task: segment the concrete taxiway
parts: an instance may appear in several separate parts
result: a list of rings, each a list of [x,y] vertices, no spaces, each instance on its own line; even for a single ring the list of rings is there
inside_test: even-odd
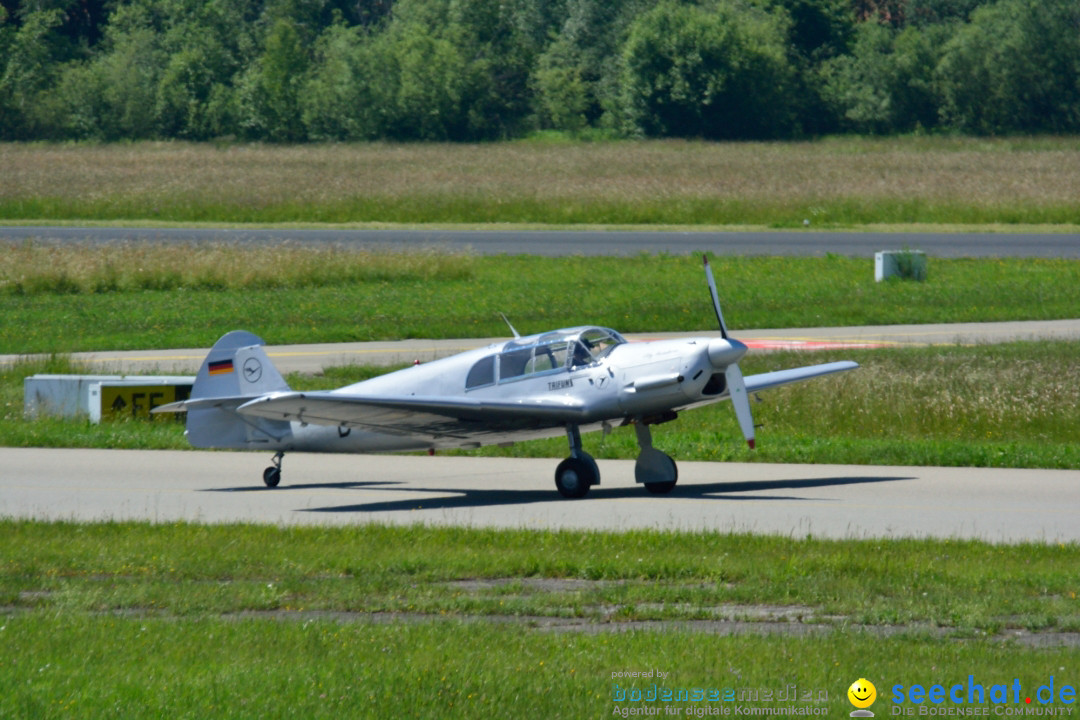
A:
[[[633,461],[598,461],[604,482],[581,501],[559,498],[553,484],[554,459],[499,459],[466,457],[287,455],[283,485],[273,491],[261,485],[261,471],[269,458],[254,453],[29,449],[1,448],[0,453],[0,516],[78,521],[123,520],[274,523],[279,524],[428,523],[489,527],[616,530],[640,528],[749,532],[836,538],[899,537],[977,538],[994,542],[1036,541],[1080,543],[1080,471],[682,462],[678,488],[669,496],[652,496],[633,483]]]

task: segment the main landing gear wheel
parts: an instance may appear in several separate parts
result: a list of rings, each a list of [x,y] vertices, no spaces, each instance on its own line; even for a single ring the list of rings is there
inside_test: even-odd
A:
[[[281,462],[284,454],[280,452],[273,457],[273,466],[265,468],[263,475],[263,480],[266,486],[270,488],[278,487],[281,479]]]
[[[599,478],[595,462],[591,458],[571,457],[564,460],[557,468],[555,474],[555,482],[558,491],[563,497],[573,499],[584,497],[592,485],[597,483]]]
[[[635,465],[635,477],[638,483],[644,484],[646,490],[652,494],[668,494],[676,487],[678,476],[677,465],[671,457],[664,453],[653,448],[642,449]]]
[[[668,482],[645,483],[644,485],[647,491],[652,494],[668,494],[675,488],[677,481],[666,481]]]
[[[675,488],[678,477],[677,465],[671,457],[653,447],[652,442],[651,432],[646,424],[639,420],[634,424],[640,450],[635,466],[635,479],[637,483],[643,484],[648,492],[652,494],[668,494]]]

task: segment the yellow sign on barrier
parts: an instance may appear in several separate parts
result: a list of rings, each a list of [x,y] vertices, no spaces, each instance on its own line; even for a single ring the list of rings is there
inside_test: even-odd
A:
[[[150,414],[151,409],[162,405],[187,399],[190,395],[191,387],[187,385],[153,385],[145,386],[123,385],[101,385],[101,415],[103,420],[113,420],[130,418],[174,420],[183,416],[164,413],[155,415]]]

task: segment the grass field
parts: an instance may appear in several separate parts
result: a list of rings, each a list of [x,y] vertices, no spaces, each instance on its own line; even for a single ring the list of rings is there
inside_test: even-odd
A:
[[[277,247],[254,249],[214,246],[84,248],[15,243],[0,247],[8,262],[0,263],[0,353],[21,353],[209,346],[223,333],[240,327],[257,333],[272,344],[411,338],[499,337],[508,331],[499,314],[504,311],[524,334],[584,324],[601,324],[626,332],[715,330],[715,321],[698,258],[646,254],[630,258],[546,258],[526,256],[482,257],[431,252],[414,255]],[[713,257],[726,319],[733,328],[755,328],[1072,318],[1080,307],[1080,261],[1060,259],[932,259],[928,281],[874,283],[872,260],[834,256],[816,258],[724,257]]]
[[[987,684],[1020,681],[1028,694],[1054,676],[1056,686],[1076,685],[1078,661],[1077,547],[1035,544],[999,546],[953,541],[829,541],[646,531],[628,533],[508,531],[367,526],[348,528],[0,522],[4,557],[0,569],[0,714],[4,717],[488,717],[495,716],[575,718],[613,715],[613,672],[655,669],[669,674],[661,686],[750,690],[798,688],[828,695],[820,704],[831,718],[852,710],[843,693],[857,677],[878,684],[877,712],[886,712],[892,684],[962,682],[970,675]],[[682,703],[683,716],[724,706],[721,702]],[[649,680],[619,680],[621,687],[649,688]],[[1035,642],[1016,643],[1017,630]]]
[[[911,137],[879,139],[838,138],[806,143],[712,143],[676,141],[577,143],[516,142],[485,144],[369,144],[285,146],[152,143],[105,145],[0,144],[0,218],[7,220],[147,220],[200,222],[320,222],[753,225],[771,227],[801,226],[805,218],[819,228],[885,224],[1080,225],[1080,139],[1067,137],[985,139]]]
[[[845,689],[862,676],[878,685],[877,716],[897,710],[887,699],[891,686],[963,682],[1077,685],[1080,680],[1078,546],[1037,544],[1005,546],[953,540],[837,541],[718,534],[545,532],[359,526],[350,528],[44,523],[0,520],[0,718],[608,717],[647,705],[615,703],[613,673],[652,669],[667,672],[667,687],[825,691],[827,699],[810,705],[835,718],[851,712]],[[910,138],[783,144],[637,143],[270,147],[171,143],[112,146],[0,145],[0,219],[6,221],[319,222],[753,225],[838,227],[928,224],[1071,229],[1080,225],[1080,143],[1076,138],[989,140]],[[60,252],[31,244],[0,246],[0,353],[207,346],[225,331],[244,326],[274,343],[408,337],[472,337],[505,335],[500,310],[525,332],[591,322],[629,331],[714,329],[699,266],[685,258],[565,259],[305,254],[286,247],[251,256],[218,247],[181,248],[170,258],[144,248]],[[1044,344],[844,352],[864,366],[859,371],[762,394],[758,453],[746,452],[727,404],[699,410],[656,429],[656,444],[681,459],[910,463],[1080,468],[1077,344]],[[1080,264],[1074,261],[932,261],[928,283],[873,283],[869,261],[831,258],[714,260],[727,319],[736,328],[1075,317],[1080,301]],[[0,444],[109,447],[185,447],[181,426],[171,423],[103,423],[22,419],[22,376],[77,370],[61,355],[0,371]],[[841,356],[778,354],[744,360],[747,374]],[[598,457],[628,457],[637,452],[631,433],[585,440]],[[297,388],[341,385],[372,370],[344,367],[317,378],[290,377]],[[698,702],[675,707],[683,717],[769,704]],[[563,456],[563,441],[490,451]]]

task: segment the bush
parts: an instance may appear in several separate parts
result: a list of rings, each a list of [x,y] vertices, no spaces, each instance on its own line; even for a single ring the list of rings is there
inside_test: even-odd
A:
[[[963,131],[986,134],[1013,132],[1074,132],[1080,129],[1080,5],[1074,0],[1001,0],[996,4],[980,8],[973,13],[971,23],[961,27],[947,44],[937,74],[943,98],[942,115],[947,124]]]
[[[792,134],[795,126],[790,92],[795,74],[786,54],[788,24],[781,17],[726,0],[707,7],[683,4],[667,0],[635,19],[622,52],[623,71],[622,84],[623,107],[630,131],[652,136],[700,137],[714,139],[785,137]]]
[[[898,32],[889,27],[875,23],[865,23],[858,28],[852,53],[829,60],[821,66],[822,95],[829,107],[841,120],[841,130],[880,134],[906,132],[919,128],[929,129],[938,125],[940,100],[933,78],[941,46],[951,30],[949,26],[936,26],[923,30],[910,27]]]

